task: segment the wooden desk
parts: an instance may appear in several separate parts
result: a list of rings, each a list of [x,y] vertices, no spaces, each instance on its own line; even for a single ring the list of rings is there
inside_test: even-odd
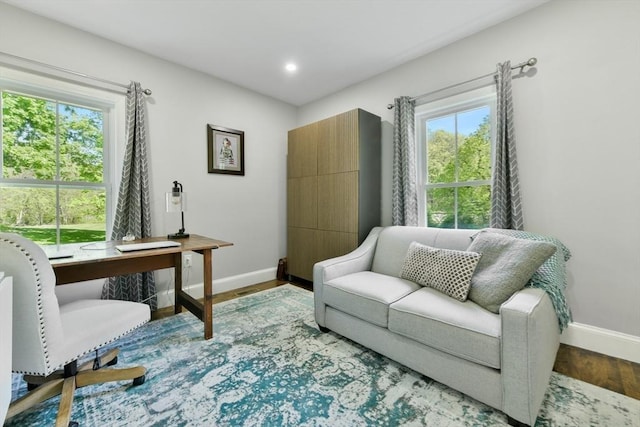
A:
[[[210,339],[213,335],[212,282],[213,278],[212,265],[212,250],[227,246],[232,246],[232,243],[191,234],[189,238],[183,239],[174,239],[182,245],[175,247],[128,252],[119,252],[114,245],[127,243],[120,241],[99,242],[94,244],[78,244],[62,245],[60,249],[73,251],[74,257],[51,260],[51,264],[55,272],[57,285],[62,285],[87,280],[144,272],[166,268],[175,268],[175,314],[180,313],[183,306],[204,322],[204,339]],[[204,303],[200,302],[186,293],[182,288],[182,252],[192,251],[203,255]],[[138,239],[134,243],[149,242],[167,240],[166,236]]]

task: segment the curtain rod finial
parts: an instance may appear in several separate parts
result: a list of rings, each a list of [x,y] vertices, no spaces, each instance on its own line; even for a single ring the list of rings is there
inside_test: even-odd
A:
[[[143,89],[142,92],[143,94],[148,96],[152,94],[152,91],[149,89]],[[130,90],[127,90],[127,93],[130,93]]]

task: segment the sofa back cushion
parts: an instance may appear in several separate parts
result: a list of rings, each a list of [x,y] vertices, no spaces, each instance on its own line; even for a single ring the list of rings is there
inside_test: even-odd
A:
[[[376,248],[371,270],[377,273],[400,277],[406,255],[410,245],[414,241],[431,247],[458,250],[466,250],[471,242],[471,236],[475,234],[478,230],[445,229],[404,226],[391,226],[385,228],[381,231],[377,241]]]

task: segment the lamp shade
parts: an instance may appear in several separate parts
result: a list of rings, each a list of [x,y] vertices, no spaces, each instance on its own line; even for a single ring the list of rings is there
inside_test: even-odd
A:
[[[186,193],[179,191],[177,192],[174,191],[166,193],[166,212],[173,213],[186,211],[187,199]]]

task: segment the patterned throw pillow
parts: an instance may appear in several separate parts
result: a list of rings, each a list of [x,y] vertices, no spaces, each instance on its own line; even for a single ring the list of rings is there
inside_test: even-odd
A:
[[[412,242],[407,252],[401,273],[402,278],[415,282],[423,286],[427,286],[435,289],[461,301],[466,301],[471,283],[471,278],[480,259],[481,255],[478,253],[436,248],[430,247],[416,242]]]

